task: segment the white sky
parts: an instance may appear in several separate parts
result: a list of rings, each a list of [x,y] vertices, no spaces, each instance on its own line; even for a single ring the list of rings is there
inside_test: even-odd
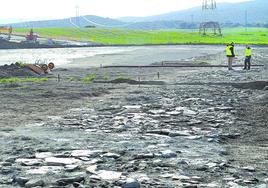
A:
[[[9,18],[14,18],[18,19],[22,21],[27,20],[50,19],[72,17],[70,16],[75,16],[75,8],[78,4],[80,15],[95,15],[114,18],[128,16],[146,16],[153,15],[175,11],[201,5],[203,0],[1,0],[0,7],[0,21]],[[217,2],[238,2],[245,1],[247,0],[217,0]]]

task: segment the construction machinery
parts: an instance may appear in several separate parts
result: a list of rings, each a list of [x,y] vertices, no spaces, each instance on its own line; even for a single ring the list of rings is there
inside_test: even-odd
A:
[[[41,74],[46,74],[53,70],[55,67],[55,66],[53,62],[51,62],[47,64],[46,63],[41,61],[42,60],[38,60],[34,63],[36,64],[28,64],[26,65],[29,69],[38,74],[43,75]]]
[[[38,35],[33,32],[33,29],[29,30],[31,31],[26,35],[26,42],[31,43],[37,43],[37,41]]]
[[[10,40],[12,32],[12,27],[10,26],[11,27],[0,26],[0,34],[4,34],[8,36],[8,40]]]

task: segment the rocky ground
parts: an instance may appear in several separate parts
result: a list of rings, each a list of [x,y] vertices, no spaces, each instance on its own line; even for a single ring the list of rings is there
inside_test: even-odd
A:
[[[56,69],[48,82],[38,83],[24,83],[16,86],[0,85],[1,102],[0,117],[0,187],[119,187],[130,188],[147,187],[153,188],[190,187],[251,187],[266,188],[268,184],[268,158],[267,119],[268,105],[267,84],[268,78],[267,65],[267,49],[258,49],[258,63],[266,65],[247,71],[240,70],[228,71],[224,68],[182,68],[178,69],[164,68],[128,69],[124,68],[98,69]],[[93,83],[84,83],[78,80],[90,72],[98,75]],[[192,61],[206,61],[213,64],[215,60],[212,56],[188,60]],[[56,78],[58,74],[63,75],[60,83]]]

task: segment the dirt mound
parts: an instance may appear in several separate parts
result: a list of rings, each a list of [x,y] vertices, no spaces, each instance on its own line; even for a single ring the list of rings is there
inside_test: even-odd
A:
[[[165,85],[165,82],[161,81],[138,81],[130,79],[124,78],[117,78],[119,79],[115,79],[110,81],[93,81],[96,83],[109,83],[118,84],[125,83],[133,85]]]
[[[268,81],[256,81],[252,82],[238,83],[233,83],[232,85],[237,88],[244,89],[249,89],[264,90],[268,85]]]
[[[19,64],[20,63],[17,63],[15,64],[0,66],[0,78],[4,78],[17,77],[34,77],[38,75],[36,74],[30,70],[28,68],[24,66]]]

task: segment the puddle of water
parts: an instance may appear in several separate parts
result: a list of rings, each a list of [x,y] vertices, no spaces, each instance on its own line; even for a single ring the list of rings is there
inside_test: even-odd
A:
[[[28,49],[4,50],[0,50],[0,65],[9,64],[14,63],[18,61],[21,61],[29,63],[35,63],[37,59],[38,60],[45,60],[48,62],[54,62],[57,66],[65,64],[71,63],[73,59],[92,57],[92,56],[104,54],[113,54],[118,53],[135,50],[135,48],[112,47],[104,47],[100,48],[92,47],[90,48],[73,48],[51,49]]]

